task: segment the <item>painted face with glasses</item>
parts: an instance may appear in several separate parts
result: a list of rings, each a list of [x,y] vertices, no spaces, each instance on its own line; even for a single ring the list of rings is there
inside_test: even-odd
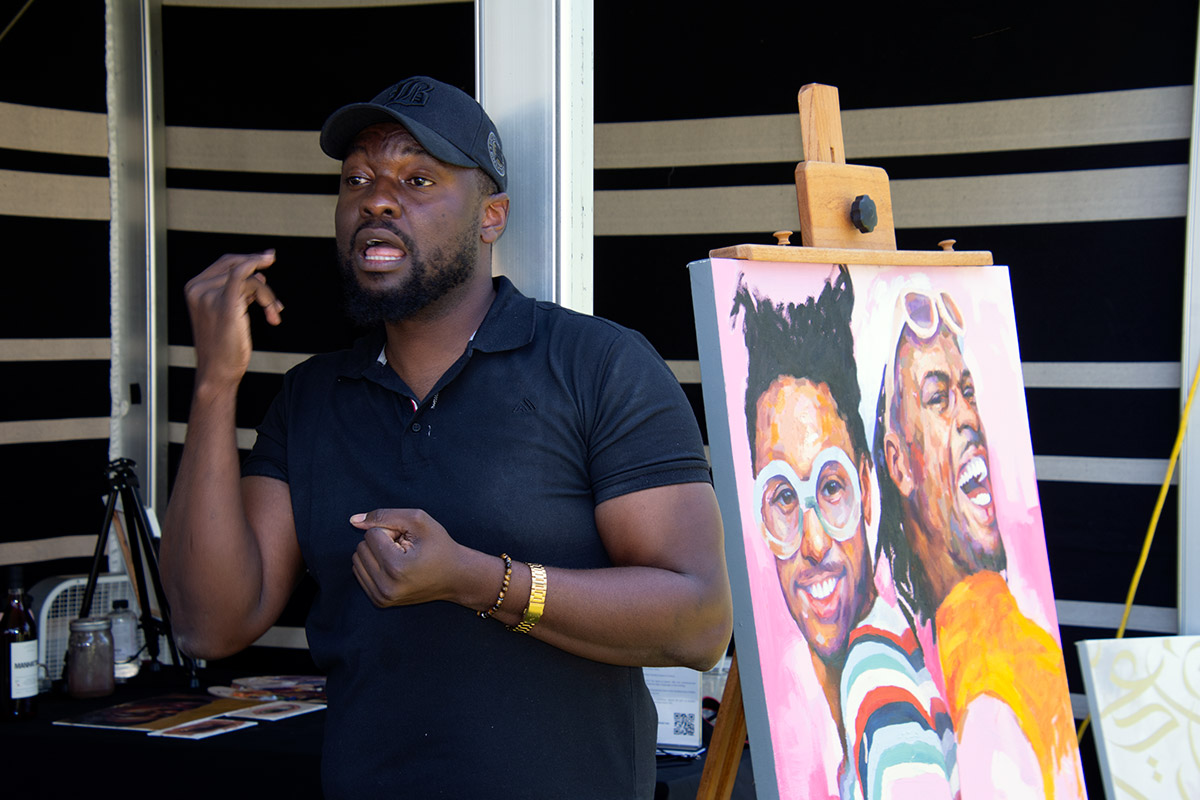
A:
[[[909,544],[925,567],[935,591],[943,596],[964,576],[985,569],[1002,570],[1006,561],[995,515],[986,438],[978,408],[974,378],[964,360],[961,344],[964,326],[962,313],[949,294],[909,290],[897,298],[895,330],[896,351],[884,379],[887,397],[885,453],[889,474],[907,501],[905,528]]]
[[[869,485],[869,468],[866,454],[856,457],[848,429],[826,384],[780,375],[756,402],[755,470],[756,476],[753,501],[760,534],[774,556],[781,589],[791,614],[814,652],[825,661],[843,657],[848,636],[873,599],[873,585],[865,531],[871,514],[869,493],[862,490]]]
[[[820,452],[813,461],[809,479],[801,479],[786,460],[771,461],[758,473],[754,491],[756,518],[762,533],[773,553],[780,559],[790,558],[800,546],[802,520],[808,512],[814,513],[828,537],[843,543],[857,534],[861,517],[861,486],[850,456],[839,447],[831,446]]]

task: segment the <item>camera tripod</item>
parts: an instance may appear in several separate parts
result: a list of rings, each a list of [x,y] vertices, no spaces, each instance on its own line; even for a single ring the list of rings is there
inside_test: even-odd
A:
[[[91,568],[79,612],[81,618],[89,615],[102,559],[106,554],[108,538],[114,518],[118,496],[122,504],[134,583],[140,611],[139,626],[142,630],[153,670],[159,670],[160,635],[165,637],[173,665],[184,666],[194,682],[194,665],[190,658],[181,655],[176,646],[171,628],[167,603],[162,585],[148,519],[140,497],[138,479],[133,470],[135,462],[126,458],[118,458],[107,464],[106,473],[109,489],[103,526],[98,538]],[[145,572],[149,572],[150,580],[161,611],[161,618],[154,617],[148,592]]]

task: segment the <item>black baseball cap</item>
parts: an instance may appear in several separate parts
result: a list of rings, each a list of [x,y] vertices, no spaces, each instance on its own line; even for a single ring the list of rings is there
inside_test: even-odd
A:
[[[501,192],[506,189],[506,164],[498,131],[482,107],[472,97],[455,87],[424,75],[408,78],[386,89],[369,102],[346,105],[329,116],[322,129],[320,140],[322,150],[332,158],[342,160],[355,137],[366,127],[381,122],[399,122],[435,158],[456,166],[480,168],[494,180]]]

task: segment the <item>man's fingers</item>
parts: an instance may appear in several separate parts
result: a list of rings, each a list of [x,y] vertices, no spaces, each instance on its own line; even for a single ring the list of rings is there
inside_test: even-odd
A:
[[[264,307],[278,302],[273,292],[266,284],[265,277],[258,272],[274,264],[275,256],[273,249],[257,254],[226,254],[188,282],[189,293],[202,295],[215,291],[226,293],[232,288],[234,294],[247,303],[253,297]]]
[[[381,608],[393,605],[398,597],[405,567],[404,554],[407,549],[392,539],[394,532],[381,528],[373,528],[368,530],[352,556],[352,572],[373,603]]]
[[[223,262],[226,270],[225,287],[234,289],[244,306],[254,302],[263,308],[269,324],[277,325],[282,322],[283,305],[260,271],[271,266],[275,260],[275,251],[272,249],[256,254],[228,256],[218,260],[214,267]]]
[[[272,248],[261,253],[226,256],[216,262],[215,266],[228,258],[228,269],[241,279],[245,279],[262,269],[268,268],[275,262],[275,252]]]
[[[373,604],[382,608],[384,604],[382,594],[370,573],[363,565],[357,552],[352,558],[352,571],[356,579]]]
[[[374,527],[380,527],[399,532],[416,531],[421,529],[423,519],[428,516],[418,509],[405,509],[385,508],[353,515],[349,521],[355,527],[365,530]]]
[[[274,262],[275,256],[274,250],[268,250],[257,254],[225,254],[192,279],[188,284],[198,284],[210,282],[221,284],[226,282],[231,273],[238,273],[237,278],[243,280],[258,270],[267,268]]]
[[[273,291],[267,284],[261,273],[256,272],[248,282],[253,290],[253,298],[256,303],[263,308],[269,323],[277,326],[282,320],[281,313],[285,307]]]
[[[382,527],[373,527],[364,534],[363,543],[380,564],[385,567],[394,567],[396,557],[408,552],[413,544],[406,533]]]

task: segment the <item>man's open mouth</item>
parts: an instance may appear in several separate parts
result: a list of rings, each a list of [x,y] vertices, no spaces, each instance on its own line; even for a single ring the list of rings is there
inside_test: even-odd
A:
[[[982,507],[991,506],[992,498],[988,476],[988,464],[982,455],[975,455],[961,469],[958,476],[958,487],[967,497],[972,504]]]
[[[371,263],[384,263],[397,261],[403,258],[405,254],[404,250],[379,238],[368,239],[362,252],[364,261]]]

